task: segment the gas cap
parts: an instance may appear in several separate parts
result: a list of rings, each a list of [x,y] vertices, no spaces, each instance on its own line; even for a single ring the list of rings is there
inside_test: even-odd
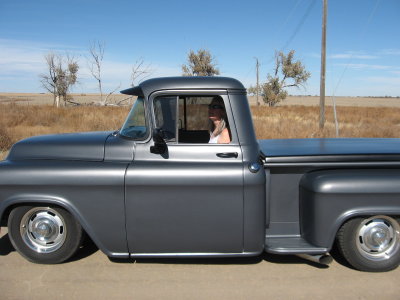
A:
[[[260,169],[261,167],[259,163],[255,162],[256,163],[250,163],[248,166],[248,167],[250,171],[250,172],[255,173],[257,173]]]

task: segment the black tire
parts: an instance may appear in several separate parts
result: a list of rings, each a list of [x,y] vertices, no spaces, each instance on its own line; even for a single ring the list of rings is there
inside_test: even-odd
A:
[[[361,271],[378,272],[383,272],[395,269],[400,263],[400,226],[398,221],[388,216],[378,216],[351,219],[342,226],[337,234],[338,247],[344,258],[356,269]]]
[[[55,264],[64,262],[72,256],[77,250],[80,247],[83,235],[81,226],[67,210],[58,207],[36,206],[20,206],[13,209],[10,214],[8,220],[8,234],[11,242],[15,249],[24,257],[31,262],[45,264]]]

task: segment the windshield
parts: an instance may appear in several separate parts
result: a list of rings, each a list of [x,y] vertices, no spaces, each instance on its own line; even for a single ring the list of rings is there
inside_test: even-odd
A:
[[[135,139],[140,140],[146,138],[148,130],[147,130],[145,114],[144,101],[142,97],[138,97],[131,110],[120,132],[121,135],[126,137]]]

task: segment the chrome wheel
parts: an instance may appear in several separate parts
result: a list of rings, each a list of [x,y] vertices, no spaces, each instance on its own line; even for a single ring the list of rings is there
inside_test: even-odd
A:
[[[23,242],[32,250],[38,253],[50,253],[56,251],[64,244],[67,233],[65,222],[62,216],[53,209],[44,207],[36,207],[25,213],[21,220],[20,227],[20,232]]]
[[[81,244],[83,235],[82,227],[80,225],[68,211],[61,207],[56,206],[40,205],[35,206],[29,205],[22,205],[12,209],[9,215],[8,222],[8,234],[11,242],[15,249],[23,256],[30,261],[37,263],[53,264],[63,262],[70,258],[79,248]]]
[[[359,217],[347,221],[339,230],[337,236],[338,248],[346,260],[355,268],[362,271],[381,272],[393,270],[400,264],[400,226],[398,220],[390,216],[376,215],[377,216]]]
[[[362,256],[370,260],[379,261],[390,259],[395,254],[397,254],[400,247],[400,224],[390,217],[386,216],[374,216],[374,217],[366,219],[360,224],[357,231],[358,233],[356,244],[359,251]]]

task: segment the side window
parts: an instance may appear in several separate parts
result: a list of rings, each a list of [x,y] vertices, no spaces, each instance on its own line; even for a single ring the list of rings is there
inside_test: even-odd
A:
[[[181,96],[179,99],[179,137],[178,139],[179,143],[230,143],[232,139],[228,120],[224,102],[221,96]]]
[[[224,102],[221,96],[188,96],[164,96],[156,97],[153,102],[155,123],[156,127],[160,129],[165,141],[171,143],[199,143],[203,144],[214,143],[230,143],[232,139],[228,120]]]
[[[185,96],[179,98],[179,143],[208,143],[210,139],[209,126],[208,106],[211,102],[213,97],[199,97],[195,96],[189,97]]]

